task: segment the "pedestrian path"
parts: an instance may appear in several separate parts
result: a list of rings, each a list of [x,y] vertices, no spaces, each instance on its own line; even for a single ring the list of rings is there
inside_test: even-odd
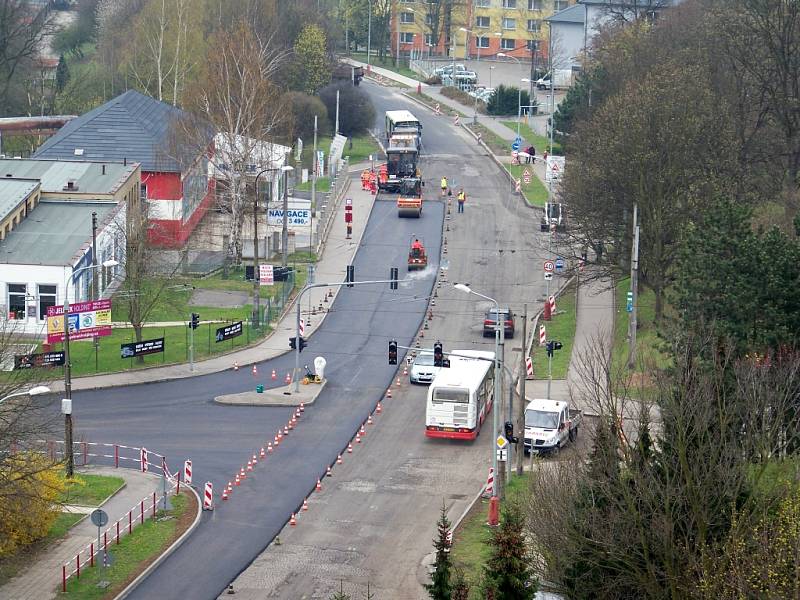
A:
[[[63,539],[54,543],[45,550],[23,571],[0,588],[0,598],[19,600],[43,600],[57,597],[60,584],[63,564],[74,559],[75,555],[92,542],[97,540],[97,528],[88,517],[71,528]],[[100,506],[108,515],[110,524],[123,516],[146,496],[160,490],[160,480],[156,476],[130,469],[107,467],[80,468],[77,472],[120,477],[125,480],[125,486],[113,496]],[[90,512],[99,507],[83,508],[83,512]]]
[[[262,342],[238,351],[195,362],[193,372],[188,364],[181,364],[76,378],[71,381],[73,391],[161,381],[219,372],[232,368],[235,361],[242,367],[270,359],[288,352],[288,338],[296,335],[296,305],[293,301],[289,308],[274,326],[273,332]],[[350,186],[343,196],[352,200],[353,224],[352,239],[347,239],[344,218],[345,200],[339,202],[332,216],[333,220],[329,234],[315,266],[315,282],[343,282],[347,265],[351,262],[360,242],[374,201],[374,195],[360,189],[359,174],[365,165],[352,165],[349,172]],[[323,299],[329,290],[336,294],[339,287],[312,289],[303,296],[301,309],[305,322],[305,337],[312,335],[321,324],[324,319],[326,309],[333,304],[333,298]],[[63,390],[63,382],[54,382],[50,387],[56,392]],[[324,307],[322,314],[318,310],[320,306]]]
[[[416,88],[418,85],[425,89],[429,88],[428,84],[409,77],[407,77],[393,71],[373,65],[367,65],[366,63],[348,58],[341,58],[342,62],[355,66],[363,67],[365,70],[383,77],[400,83],[408,87],[412,87]]]

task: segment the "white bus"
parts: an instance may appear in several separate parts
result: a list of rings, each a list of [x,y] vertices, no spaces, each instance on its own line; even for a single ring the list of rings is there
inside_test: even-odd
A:
[[[405,132],[415,131],[420,139],[422,135],[422,126],[418,119],[408,110],[396,110],[392,111],[386,111],[385,116],[385,127],[387,144],[396,129],[400,128]]]
[[[453,350],[450,357],[451,367],[440,369],[428,391],[426,410],[426,437],[473,440],[477,437],[484,420],[492,408],[494,384],[494,373],[493,366],[494,352],[471,350]]]

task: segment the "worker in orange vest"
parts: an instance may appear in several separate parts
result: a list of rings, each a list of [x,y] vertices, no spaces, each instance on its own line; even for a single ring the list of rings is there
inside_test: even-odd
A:
[[[367,190],[368,188],[369,174],[369,170],[368,169],[364,169],[361,173],[361,180],[362,190]]]

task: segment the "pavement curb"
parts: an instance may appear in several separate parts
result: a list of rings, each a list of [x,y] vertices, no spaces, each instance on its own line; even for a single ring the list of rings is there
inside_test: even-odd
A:
[[[285,402],[267,401],[270,396],[269,392],[282,389],[284,386],[270,390],[266,390],[260,394],[256,392],[246,392],[235,394],[227,394],[214,397],[214,402],[218,404],[233,406],[281,407],[298,406],[302,403],[306,406],[313,405],[320,394],[327,384],[327,379],[325,379],[319,384],[311,383],[306,385],[313,385],[317,386],[311,396],[307,398],[299,397],[294,398],[290,395],[285,396],[289,401]],[[238,397],[251,395],[254,394],[264,397],[264,401],[243,401],[241,402],[227,399]]]
[[[185,486],[194,494],[196,502],[197,513],[194,521],[187,530],[138,576],[124,589],[117,595],[115,596],[114,600],[122,600],[127,597],[169,556],[182,545],[185,541],[195,530],[199,524],[202,516],[201,500],[195,489],[191,486]]]

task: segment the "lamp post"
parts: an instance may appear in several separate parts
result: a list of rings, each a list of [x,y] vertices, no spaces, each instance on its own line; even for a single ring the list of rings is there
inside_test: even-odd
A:
[[[493,87],[492,86],[492,72],[495,68],[495,66],[489,66],[489,88]]]
[[[516,137],[520,139],[520,130],[521,108],[521,87],[518,87],[518,105],[517,126],[517,130]],[[496,55],[499,57],[503,57],[510,58],[516,61],[518,65],[521,65],[521,61],[517,58],[501,52]],[[521,82],[527,82],[530,80],[522,77]]]
[[[279,168],[265,168],[258,172],[255,178],[254,186],[255,190],[253,206],[254,231],[253,234],[254,253],[253,260],[254,269],[253,304],[253,314],[252,319],[254,327],[259,327],[260,321],[260,283],[258,245],[258,206],[259,190],[258,185],[260,176],[269,172],[282,171],[288,167],[284,166]],[[266,209],[268,209],[269,198],[268,197]],[[265,251],[265,259],[267,258]]]
[[[71,367],[69,349],[69,306],[67,277],[65,277],[63,314],[64,328],[64,341],[65,367],[64,371],[65,397],[62,401],[62,411],[65,416],[65,452],[67,461],[66,470],[66,477],[71,478],[74,474],[74,458],[72,445],[73,423],[72,425]],[[118,261],[112,259],[105,261],[100,265],[87,265],[72,272],[71,279],[86,270],[102,267],[113,267],[119,265]]]
[[[495,346],[493,406],[492,408],[493,416],[493,437],[497,435],[499,424],[499,410],[498,406],[501,401],[502,390],[500,384],[500,364],[499,357],[500,335],[501,330],[499,305],[497,301],[490,297],[474,291],[467,284],[455,283],[454,288],[465,293],[472,294],[487,300],[495,304]],[[496,478],[498,473],[497,464],[497,454],[494,449],[494,445],[492,445],[492,464]],[[493,497],[497,496],[498,486],[494,484],[492,492]]]
[[[474,31],[460,26],[459,30],[468,34],[474,34],[476,39],[476,49],[477,55],[476,62],[479,62],[480,58],[480,46],[477,41],[479,37]],[[465,36],[465,58],[469,58],[468,43],[468,36]]]
[[[33,396],[50,393],[50,388],[46,386],[37,386],[25,391],[12,393],[0,399],[0,403],[2,403],[9,399],[13,397],[28,396]]]
[[[367,53],[367,72],[369,73],[370,58],[371,52],[371,24],[372,4],[372,0],[368,0],[368,30]]]

